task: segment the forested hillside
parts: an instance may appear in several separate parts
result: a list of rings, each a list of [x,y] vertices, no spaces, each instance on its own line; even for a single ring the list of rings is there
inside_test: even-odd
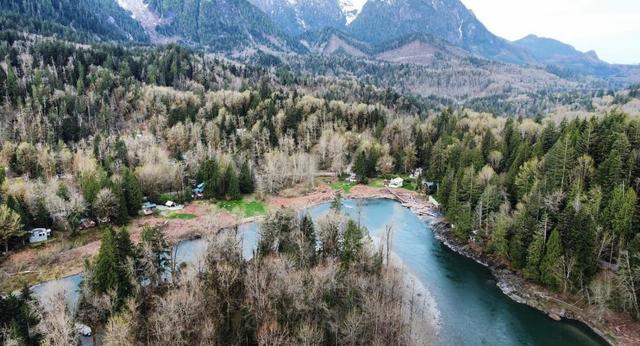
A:
[[[84,319],[113,331],[127,331],[126,340],[143,343],[204,342],[245,339],[250,344],[285,339],[293,343],[335,344],[336,325],[353,324],[353,340],[384,340],[384,344],[408,344],[399,291],[388,289],[399,282],[392,269],[381,266],[381,254],[364,251],[363,230],[351,223],[328,224],[322,248],[312,251],[304,221],[277,214],[257,254],[259,260],[249,263],[241,259],[236,245],[220,246],[209,254],[207,268],[196,279],[176,278],[174,287],[159,280],[165,250],[161,235],[149,231],[137,250],[125,230],[111,230],[138,217],[143,201],[189,203],[195,183],[206,182],[203,198],[221,203],[249,196],[260,199],[297,186],[312,186],[319,171],[344,175],[353,170],[361,180],[406,176],[423,167],[422,175],[412,182],[420,191],[423,182],[439,183],[437,196],[456,236],[548,288],[578,297],[604,314],[613,311],[639,318],[640,255],[640,119],[607,106],[639,105],[637,88],[593,96],[612,98],[602,110],[578,111],[566,120],[560,113],[550,117],[502,117],[473,111],[445,100],[408,96],[378,83],[386,78],[375,68],[374,79],[340,78],[277,64],[242,64],[175,45],[160,47],[128,47],[112,44],[85,45],[4,30],[0,34],[1,149],[0,154],[0,241],[6,254],[24,249],[28,236],[24,231],[37,227],[51,228],[64,239],[77,239],[82,218],[97,219],[105,229],[102,251],[86,268],[90,275],[85,284]],[[169,308],[191,307],[198,311],[175,312],[185,329],[166,331],[175,322],[159,313]],[[346,58],[340,62],[345,69],[367,72],[372,66]],[[315,319],[316,300],[330,292],[320,320]],[[27,317],[18,320],[28,331],[14,329],[11,338],[29,338]],[[566,97],[594,106],[595,98],[557,94],[547,99]],[[21,314],[1,315],[0,328],[9,328]],[[3,269],[0,283],[10,283],[10,274],[23,270],[18,266]],[[428,72],[403,65],[397,78]],[[316,281],[320,282],[316,295],[297,295]],[[204,320],[211,329],[196,330],[188,326]],[[319,63],[308,69],[332,69],[331,63]],[[150,323],[132,332],[130,321]],[[267,285],[275,276],[277,289],[245,285]],[[291,300],[301,297],[306,300],[288,310]],[[7,298],[14,312],[23,303]],[[381,295],[389,305],[376,305]],[[219,286],[221,274],[230,280]],[[469,77],[479,84],[483,77]],[[255,292],[269,292],[265,299]]]
[[[1,26],[4,30],[11,28],[49,34],[54,33],[47,29],[51,26],[61,25],[67,28],[66,32],[71,36],[76,31],[89,37],[87,38],[126,41],[148,42],[149,38],[142,27],[127,11],[123,10],[115,0],[85,0],[81,1],[59,0],[52,1],[40,0],[8,0],[0,2],[0,11],[11,14],[8,25]],[[35,19],[43,20],[43,22],[36,21]]]
[[[615,112],[601,118],[579,119],[558,124],[547,122],[540,124],[510,119],[489,119],[481,117],[464,119],[442,116],[434,125],[436,133],[427,164],[427,179],[440,182],[438,199],[443,202],[447,216],[455,226],[454,231],[458,238],[480,244],[489,253],[521,270],[526,277],[560,291],[581,292],[595,304],[610,305],[638,316],[638,307],[636,303],[640,246],[640,228],[637,198],[638,186],[640,122]],[[614,273],[599,268],[617,268]]]
[[[246,0],[225,0],[184,2],[179,0],[151,0],[148,5],[158,14],[169,19],[169,24],[157,28],[158,32],[170,36],[177,35],[189,42],[208,47],[214,50],[232,51],[262,45],[282,51],[286,51],[300,49],[299,44],[285,35],[280,29],[275,26],[265,14]]]

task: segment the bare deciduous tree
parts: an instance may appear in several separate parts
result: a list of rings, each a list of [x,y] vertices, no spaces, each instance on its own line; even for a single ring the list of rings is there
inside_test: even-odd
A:
[[[77,334],[74,327],[73,318],[67,306],[66,299],[66,291],[61,288],[57,288],[47,297],[42,305],[43,309],[42,318],[39,326],[41,333],[45,336],[45,340],[52,345],[59,346],[75,345],[77,342]]]

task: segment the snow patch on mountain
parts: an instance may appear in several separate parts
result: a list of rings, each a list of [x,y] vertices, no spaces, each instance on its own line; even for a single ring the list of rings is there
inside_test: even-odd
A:
[[[167,24],[170,22],[166,19],[160,18],[157,14],[153,12],[143,0],[117,0],[118,5],[122,8],[130,12],[132,18],[139,22],[140,24],[145,30],[153,43],[162,44],[173,43],[178,41],[180,37],[169,37],[159,34],[155,29],[160,25]]]
[[[348,25],[355,20],[362,10],[367,0],[338,0],[341,9],[346,19],[346,24]]]

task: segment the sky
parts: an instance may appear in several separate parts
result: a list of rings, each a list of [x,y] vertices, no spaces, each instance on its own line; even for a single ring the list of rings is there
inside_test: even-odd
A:
[[[553,38],[572,45],[580,51],[595,50],[602,60],[612,63],[640,64],[640,0],[462,0],[466,7],[472,10],[478,19],[493,33],[509,40],[517,40],[529,34]]]

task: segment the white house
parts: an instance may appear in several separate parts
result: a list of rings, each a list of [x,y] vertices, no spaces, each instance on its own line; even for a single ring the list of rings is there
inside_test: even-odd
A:
[[[392,188],[400,188],[403,186],[404,180],[400,177],[399,177],[392,179],[389,183],[389,187]]]
[[[29,242],[32,243],[36,243],[40,242],[47,241],[51,234],[51,229],[39,228],[35,228],[37,229],[33,229],[29,232],[30,234]]]

